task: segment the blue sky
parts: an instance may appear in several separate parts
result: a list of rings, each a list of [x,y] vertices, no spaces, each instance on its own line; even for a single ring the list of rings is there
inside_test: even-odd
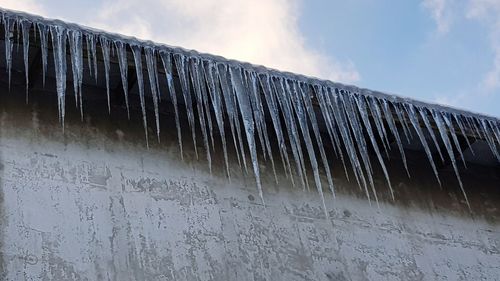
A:
[[[46,0],[0,0],[0,6],[35,13],[54,18],[59,18],[111,31],[185,47],[277,68],[342,82],[431,102],[436,102],[500,117],[500,9],[500,0],[409,0],[405,1],[383,0],[255,0],[251,1],[241,0],[92,0],[82,1]]]

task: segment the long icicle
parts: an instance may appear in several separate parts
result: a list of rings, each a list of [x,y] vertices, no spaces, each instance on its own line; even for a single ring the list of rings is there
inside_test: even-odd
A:
[[[177,95],[175,89],[173,77],[173,66],[172,61],[171,54],[167,52],[160,52],[160,56],[162,60],[166,77],[166,80],[171,100],[174,107],[175,120],[177,132],[178,139],[178,143],[180,151],[181,159],[183,159],[183,153],[182,138],[180,122],[178,108]]]
[[[137,83],[139,91],[139,96],[140,100],[143,119],[143,124],[145,132],[146,143],[148,148],[149,148],[148,130],[147,123],[146,107],[145,103],[144,82],[143,74],[142,57],[142,47],[135,45],[130,45],[133,53],[136,71],[137,79]]]
[[[153,48],[145,47],[145,54],[146,62],[152,97],[154,109],[156,125],[156,130],[158,141],[160,143],[160,132],[159,109],[159,99],[160,99],[158,83],[157,64],[156,54]]]
[[[129,103],[128,90],[129,92],[128,85],[128,64],[126,44],[121,41],[115,41],[115,45],[116,51],[118,57],[118,61],[120,72],[121,81],[124,95],[125,102],[127,113],[128,118],[130,121],[130,112]]]
[[[22,33],[23,49],[23,57],[25,72],[26,95],[26,103],[28,103],[29,79],[29,58],[30,36],[30,31],[32,24],[32,23],[26,20],[21,20],[20,23]]]

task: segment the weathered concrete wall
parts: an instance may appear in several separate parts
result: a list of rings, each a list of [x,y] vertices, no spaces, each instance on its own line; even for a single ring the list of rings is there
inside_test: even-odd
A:
[[[391,168],[398,197],[396,202],[381,200],[380,207],[369,205],[356,186],[342,178],[342,172],[336,174],[339,195],[335,201],[328,197],[329,219],[324,216],[318,194],[291,187],[289,182],[280,176],[280,185],[273,183],[269,167],[263,167],[266,205],[261,204],[252,178],[240,177],[236,163],[231,183],[224,178],[220,169],[210,176],[204,163],[196,162],[188,146],[185,162],[180,160],[172,133],[166,129],[162,145],[153,144],[149,150],[145,148],[140,122],[116,121],[124,119],[103,116],[97,120],[89,117],[81,124],[76,113],[69,113],[65,135],[61,132],[54,107],[42,102],[29,106],[2,95],[0,116],[0,263],[2,280],[500,280],[500,222],[498,214],[498,176],[487,168],[479,177],[463,176],[469,190],[475,188],[482,192],[471,193],[474,215],[468,213],[455,186],[441,190],[433,182],[431,173],[426,169],[417,169],[419,162],[410,163],[417,175],[410,181],[401,176],[400,166]],[[444,170],[444,180],[453,181],[452,172]],[[383,178],[376,181],[382,186]]]

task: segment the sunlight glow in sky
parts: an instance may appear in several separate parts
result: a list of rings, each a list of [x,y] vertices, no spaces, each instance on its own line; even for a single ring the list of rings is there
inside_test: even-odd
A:
[[[57,18],[128,35],[224,56],[280,69],[351,84],[431,102],[436,102],[500,117],[500,7],[500,0],[422,0],[404,1],[382,0],[355,0],[351,1],[329,0],[192,0],[88,0],[84,1],[46,0],[0,0],[1,7],[29,12],[52,18]]]

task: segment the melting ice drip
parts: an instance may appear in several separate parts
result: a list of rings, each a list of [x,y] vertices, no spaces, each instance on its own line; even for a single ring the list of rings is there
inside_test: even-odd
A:
[[[320,169],[326,176],[330,191],[335,197],[335,190],[324,142],[331,142],[336,158],[340,158],[347,177],[349,166],[359,186],[363,188],[368,199],[378,200],[373,177],[373,165],[369,157],[369,149],[373,149],[387,181],[393,200],[394,194],[387,169],[382,155],[390,150],[390,138],[395,140],[404,165],[409,175],[402,138],[410,139],[412,126],[424,149],[437,180],[441,184],[431,147],[437,150],[440,158],[444,159],[439,142],[439,137],[446,149],[465,200],[469,204],[458,170],[456,150],[465,165],[461,144],[457,136],[457,130],[463,135],[469,134],[486,141],[494,155],[499,161],[500,123],[498,119],[365,90],[354,87],[283,72],[173,47],[102,32],[59,21],[53,21],[22,13],[0,10],[5,33],[5,56],[10,88],[14,34],[22,34],[22,40],[27,92],[29,81],[29,45],[31,36],[37,37],[40,42],[43,77],[44,85],[48,61],[49,35],[52,43],[60,121],[64,128],[68,43],[76,106],[80,109],[82,119],[84,114],[82,89],[84,54],[86,48],[90,75],[97,77],[97,51],[100,46],[104,63],[108,109],[111,110],[109,82],[110,56],[116,56],[119,66],[127,112],[129,113],[128,80],[128,60],[132,59],[135,65],[145,136],[148,142],[143,66],[144,57],[153,100],[157,137],[160,133],[159,104],[161,100],[160,79],[166,79],[169,96],[174,108],[179,147],[182,155],[182,141],[178,103],[173,76],[179,77],[180,83],[193,143],[196,151],[196,122],[200,127],[208,164],[211,171],[211,153],[210,145],[214,146],[214,133],[220,135],[228,178],[229,170],[225,122],[229,122],[231,137],[240,165],[247,169],[247,151],[249,155],[260,197],[264,202],[258,161],[270,161],[277,180],[269,132],[274,132],[282,164],[287,175],[294,184],[294,174],[300,179],[300,185],[310,187],[306,176],[306,162],[312,168],[314,183],[321,197],[326,212]],[[320,133],[318,117],[325,121],[328,138],[324,139]],[[160,60],[166,77],[159,77],[158,64]],[[258,141],[262,150],[262,159],[258,159]],[[214,117],[218,132],[214,132],[213,118]],[[129,49],[132,53],[132,58],[126,56]],[[428,142],[426,135],[430,135],[432,142]],[[433,124],[437,128],[438,136],[436,136]],[[320,107],[316,112],[314,102]],[[471,148],[468,138],[466,144]],[[267,118],[273,122],[266,123]]]

